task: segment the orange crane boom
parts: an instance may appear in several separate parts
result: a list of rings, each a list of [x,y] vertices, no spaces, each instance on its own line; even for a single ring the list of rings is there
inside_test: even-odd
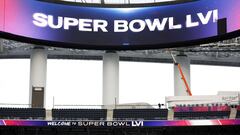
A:
[[[179,72],[181,76],[181,80],[182,79],[184,84],[186,88],[186,90],[188,94],[188,95],[192,96],[192,93],[189,86],[187,81],[183,72],[180,64],[178,63],[177,62],[173,55],[172,56],[172,52],[171,55],[173,59],[174,64],[177,65]]]
[[[178,69],[180,73],[181,77],[181,78],[183,81],[185,85],[187,92],[191,97],[192,95],[192,93],[188,84],[184,75],[180,64],[178,63],[177,62]]]

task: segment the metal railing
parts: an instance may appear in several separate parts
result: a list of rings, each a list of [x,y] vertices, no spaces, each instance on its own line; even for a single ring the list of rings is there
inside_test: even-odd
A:
[[[56,108],[61,109],[61,108],[68,109],[66,108],[76,109],[94,109],[109,108],[109,107],[110,106],[110,108],[117,109],[145,109],[143,108],[148,109],[160,109],[158,108],[165,109],[166,107],[166,106],[162,104],[159,107],[159,104],[148,105],[134,104],[126,104],[110,105],[83,105],[74,104],[70,105],[56,104],[52,106],[54,107],[52,108]]]
[[[86,105],[80,104],[55,104],[54,99],[53,102],[52,109],[56,108],[61,109],[61,108],[66,109],[99,109],[106,108],[110,107],[114,109],[136,109],[147,108],[153,109],[164,108],[165,110],[166,106],[163,104],[143,104],[139,103],[131,104],[119,104],[107,105],[85,104]],[[0,108],[31,108],[31,104],[17,103],[0,103]]]
[[[0,103],[0,108],[3,107],[17,108],[27,108],[31,107],[31,104],[27,104],[17,103]]]

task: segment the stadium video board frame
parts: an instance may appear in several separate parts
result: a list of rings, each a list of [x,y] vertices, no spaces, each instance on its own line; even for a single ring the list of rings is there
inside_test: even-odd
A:
[[[27,0],[22,1],[16,0],[0,0],[0,36],[4,38],[8,38],[25,42],[58,47],[85,49],[114,50],[154,49],[163,48],[180,47],[203,43],[211,42],[240,36],[240,0],[196,0],[192,1],[163,4],[159,3],[158,4],[122,5],[108,5],[70,4],[58,2],[52,2],[44,0]]]

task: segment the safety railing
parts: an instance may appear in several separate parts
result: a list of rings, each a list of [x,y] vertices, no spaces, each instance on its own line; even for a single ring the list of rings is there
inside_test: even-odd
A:
[[[136,103],[138,104],[122,104],[106,105],[90,105],[74,104],[53,104],[53,108],[60,108],[75,109],[75,108],[78,109],[99,109],[104,108],[121,109],[157,109],[161,108],[162,109],[166,109],[167,107],[163,104],[144,104],[138,103],[140,104]]]
[[[15,103],[0,103],[0,107],[5,107],[18,108],[27,108],[31,107],[31,104]]]

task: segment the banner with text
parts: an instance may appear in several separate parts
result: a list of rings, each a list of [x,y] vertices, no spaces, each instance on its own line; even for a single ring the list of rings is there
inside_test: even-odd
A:
[[[40,0],[0,0],[0,30],[1,35],[11,35],[23,38],[27,38],[38,41],[51,42],[53,46],[79,48],[92,48],[101,49],[101,47],[110,48],[121,48],[125,49],[137,47],[152,48],[150,47],[159,48],[184,46],[184,44],[176,44],[179,43],[184,43],[202,40],[215,37],[229,33],[240,31],[240,0],[200,0],[177,4],[144,6],[124,7],[120,8],[108,6],[106,7],[95,6],[73,5],[58,3],[52,3]]]
[[[166,120],[142,121],[51,121],[25,120],[0,120],[0,126],[30,126],[55,127],[60,127],[64,126],[71,127],[155,127],[184,126],[208,126],[227,125],[240,125],[240,120],[176,120],[170,121]]]

